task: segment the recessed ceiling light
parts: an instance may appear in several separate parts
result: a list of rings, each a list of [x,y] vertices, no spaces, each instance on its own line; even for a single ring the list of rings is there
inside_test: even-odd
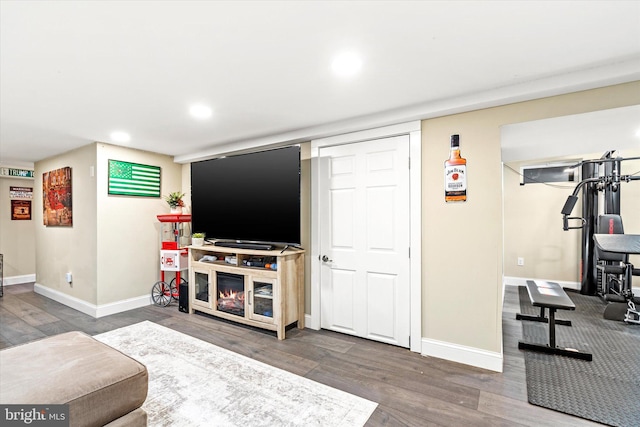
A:
[[[362,61],[359,56],[352,52],[345,52],[340,54],[335,57],[332,63],[332,69],[334,72],[336,74],[343,77],[349,77],[354,75],[358,73],[362,66]]]
[[[115,142],[125,143],[130,141],[130,136],[128,133],[121,131],[115,131],[110,134],[110,136],[111,140]]]
[[[190,107],[189,112],[193,117],[200,119],[205,119],[211,117],[212,113],[212,112],[211,108],[205,105],[201,104],[197,104]]]

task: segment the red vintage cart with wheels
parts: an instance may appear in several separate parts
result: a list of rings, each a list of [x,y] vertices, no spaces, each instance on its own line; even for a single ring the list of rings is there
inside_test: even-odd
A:
[[[156,216],[161,223],[160,280],[153,285],[151,292],[151,297],[154,304],[165,307],[169,305],[173,299],[178,300],[180,284],[187,284],[186,280],[180,273],[188,268],[188,251],[187,246],[190,233],[185,233],[186,225],[191,222],[191,215],[187,214],[165,214]],[[175,272],[174,276],[169,283],[165,279],[165,272]]]

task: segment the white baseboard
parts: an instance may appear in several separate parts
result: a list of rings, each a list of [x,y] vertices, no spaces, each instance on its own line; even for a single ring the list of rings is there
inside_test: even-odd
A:
[[[498,372],[503,372],[503,357],[501,353],[493,352],[441,341],[423,338],[422,341],[422,355],[434,357]]]
[[[112,303],[105,304],[97,306],[96,317],[98,318],[126,311],[151,305],[152,304],[151,295],[145,295],[141,296],[119,301]]]
[[[25,275],[5,277],[3,280],[3,285],[6,286],[21,284],[26,283],[30,283],[35,282],[36,278],[36,274],[28,274],[30,275]]]
[[[96,306],[78,298],[71,296],[36,283],[34,285],[34,292],[44,296],[93,317],[96,317]]]
[[[101,305],[92,304],[80,299],[49,288],[37,283],[34,286],[34,292],[39,294],[79,311],[95,318],[102,317],[150,305],[151,301],[150,295],[146,295]]]
[[[533,278],[529,278],[515,277],[503,276],[503,285],[521,286],[525,286],[527,280],[546,281],[558,283],[561,287],[565,288],[579,291],[581,287],[580,282],[563,281],[551,279]]]
[[[315,323],[313,317],[309,314],[305,314],[305,328],[308,328],[314,330],[318,330],[320,329],[320,325]]]
[[[421,350],[416,352],[423,354],[423,356],[439,358],[485,369],[497,372],[503,372],[503,358],[502,354],[487,351],[475,348],[462,346],[456,344],[423,338],[420,340],[421,346]],[[311,315],[305,313],[305,328],[316,330],[321,329],[319,324],[315,324]]]

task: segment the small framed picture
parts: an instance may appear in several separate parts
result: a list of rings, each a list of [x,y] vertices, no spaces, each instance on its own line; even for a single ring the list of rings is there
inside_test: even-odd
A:
[[[31,200],[11,200],[11,220],[31,220]]]

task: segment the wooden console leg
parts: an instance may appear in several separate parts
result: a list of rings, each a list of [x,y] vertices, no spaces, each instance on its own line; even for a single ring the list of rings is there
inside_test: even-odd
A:
[[[305,285],[304,262],[304,256],[302,253],[296,260],[297,279],[298,289],[298,316],[297,324],[299,329],[305,329],[305,306],[304,308],[305,300]]]

